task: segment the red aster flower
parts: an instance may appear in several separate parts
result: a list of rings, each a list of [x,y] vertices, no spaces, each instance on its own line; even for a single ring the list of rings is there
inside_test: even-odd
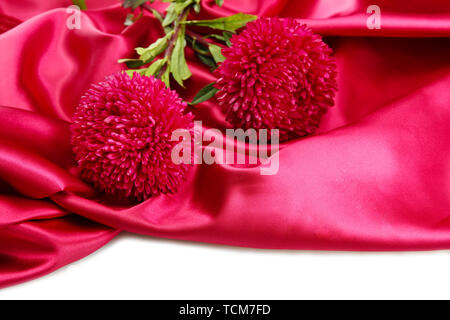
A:
[[[93,84],[82,98],[75,112],[71,140],[76,159],[83,179],[95,185],[99,190],[121,197],[129,197],[140,201],[162,193],[176,192],[178,184],[183,180],[188,169],[186,164],[177,165],[172,162],[171,155],[174,146],[180,142],[170,142],[173,130],[182,129],[193,130],[193,115],[184,113],[186,106],[176,92],[166,88],[165,84],[156,78],[143,76],[135,73],[131,79],[126,73],[118,73],[106,78],[104,82]]]
[[[281,140],[299,137],[314,133],[319,125],[320,119],[334,103],[334,96],[337,88],[335,63],[331,57],[332,50],[322,41],[320,36],[314,33],[306,26],[293,19],[263,18],[248,24],[245,30],[231,39],[232,47],[222,50],[226,59],[215,72],[218,79],[216,88],[220,90],[217,96],[226,113],[228,121],[237,127],[245,129],[279,129]]]

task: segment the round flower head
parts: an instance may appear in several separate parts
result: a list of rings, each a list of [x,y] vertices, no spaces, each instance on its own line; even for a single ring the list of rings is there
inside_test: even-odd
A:
[[[163,82],[155,78],[143,76],[135,73],[131,79],[126,73],[118,73],[106,78],[104,82],[93,84],[82,98],[75,112],[71,140],[76,159],[83,179],[93,184],[100,190],[119,197],[127,197],[141,201],[162,193],[175,192],[180,182],[184,179],[189,165],[185,164],[176,165],[171,158],[172,149],[180,142],[171,142],[172,132],[178,129],[193,130],[193,115],[184,113],[186,105],[175,92],[167,88]]]
[[[304,136],[315,132],[319,124],[321,118],[334,103],[334,96],[337,88],[335,63],[331,57],[332,50],[322,41],[320,36],[314,33],[306,26],[293,19],[269,18],[262,18],[248,24],[245,30],[231,38],[232,47],[222,50],[226,59],[215,72],[218,79],[215,87],[220,90],[217,97],[227,116],[227,120],[235,126],[244,129],[279,129],[282,140]]]

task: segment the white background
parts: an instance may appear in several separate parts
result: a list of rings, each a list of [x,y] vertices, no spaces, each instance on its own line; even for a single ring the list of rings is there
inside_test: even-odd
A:
[[[0,299],[397,299],[450,299],[450,251],[411,253],[344,253],[255,250],[148,238],[129,234],[122,234],[106,246],[90,256],[42,278],[17,286],[0,290]]]

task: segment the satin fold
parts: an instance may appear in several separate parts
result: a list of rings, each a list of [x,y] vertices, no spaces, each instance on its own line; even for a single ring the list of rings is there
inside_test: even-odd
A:
[[[127,12],[113,1],[86,1],[90,10],[81,13],[81,29],[69,30],[66,26],[68,1],[17,0],[0,2],[0,49],[0,67],[4,75],[0,79],[0,288],[41,276],[89,254],[106,244],[121,230],[157,237],[258,248],[373,251],[421,250],[450,249],[450,5],[447,0],[411,1],[406,4],[378,0],[382,13],[382,29],[370,30],[366,27],[368,1],[226,0],[222,8],[213,5],[214,1],[204,1],[203,18],[213,18],[241,11],[264,16],[290,16],[305,22],[321,35],[333,49],[339,73],[336,104],[324,118],[317,135],[285,143],[279,153],[280,171],[275,176],[262,176],[258,167],[239,168],[223,165],[196,165],[178,193],[158,197],[137,205],[102,195],[80,179],[71,150],[69,129],[72,115],[81,95],[90,84],[124,68],[116,60],[133,56],[135,47],[148,45],[164,33],[158,21],[147,14],[130,28],[122,26]],[[188,89],[177,88],[185,99],[190,100],[201,87],[215,79],[189,50],[187,55],[193,76],[186,84]],[[202,120],[205,128],[227,128],[225,118],[216,102],[212,100],[193,109],[197,120]]]

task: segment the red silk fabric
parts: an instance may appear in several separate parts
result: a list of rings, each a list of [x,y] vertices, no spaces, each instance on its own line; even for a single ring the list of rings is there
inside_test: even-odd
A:
[[[91,83],[123,68],[116,60],[132,56],[134,47],[148,45],[163,33],[156,19],[146,16],[129,28],[122,27],[126,12],[113,0],[86,0],[89,10],[81,14],[81,30],[69,30],[66,26],[68,1],[2,0],[0,4],[0,83],[0,288],[43,275],[89,254],[104,245],[122,230],[158,237],[262,248],[374,251],[450,249],[450,2],[446,0],[377,1],[382,13],[382,30],[369,30],[366,25],[368,7],[372,1],[352,0],[226,0],[223,8],[214,7],[212,0],[204,1],[203,17],[217,17],[241,11],[262,16],[291,16],[309,24],[334,50],[339,72],[339,89],[335,105],[324,119],[317,135],[286,143],[280,152],[280,172],[273,176],[261,176],[258,168],[235,168],[223,165],[197,165],[178,194],[157,197],[139,205],[121,203],[98,194],[78,178],[69,140],[69,126],[72,114],[81,95]],[[182,94],[188,100],[203,86],[215,79],[190,53],[189,60],[193,74]],[[195,109],[196,118],[209,127],[224,128],[224,117],[213,100]]]

